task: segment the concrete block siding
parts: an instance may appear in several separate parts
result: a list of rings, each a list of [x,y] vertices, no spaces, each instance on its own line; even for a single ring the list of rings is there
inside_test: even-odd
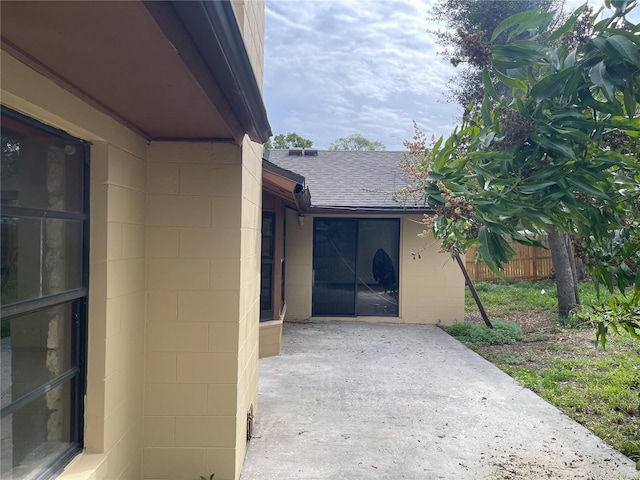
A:
[[[149,221],[147,280],[148,287],[147,368],[145,395],[145,423],[144,472],[146,478],[181,478],[190,474],[194,478],[212,471],[222,478],[235,478],[241,467],[245,446],[246,410],[257,401],[255,385],[257,366],[257,312],[258,284],[251,278],[259,278],[256,238],[259,232],[259,209],[260,175],[255,175],[256,165],[260,166],[260,156],[246,154],[252,151],[227,144],[188,144],[159,142],[150,145],[147,169],[151,193],[148,197]],[[166,182],[162,173],[169,173],[170,179]]]
[[[401,218],[400,247],[400,300],[398,317],[362,317],[369,321],[376,321],[406,323],[426,323],[448,325],[464,319],[464,278],[455,261],[447,253],[439,253],[439,248],[432,238],[422,238],[417,235],[423,231],[420,215],[395,215]],[[312,311],[313,215],[308,215],[303,227],[297,224],[295,212],[288,211],[286,243],[287,257],[285,283],[287,302],[287,320],[301,320],[311,317]],[[421,252],[420,258],[414,258],[413,253]],[[363,215],[352,215],[359,218]]]
[[[217,479],[235,479],[239,476],[246,449],[246,413],[251,404],[257,410],[257,380],[260,252],[261,146],[246,139],[240,147],[229,143],[195,142],[148,142],[128,129],[2,51],[2,103],[8,107],[90,142],[90,254],[88,367],[85,419],[85,449],[58,478],[63,479],[192,479],[215,472]]]

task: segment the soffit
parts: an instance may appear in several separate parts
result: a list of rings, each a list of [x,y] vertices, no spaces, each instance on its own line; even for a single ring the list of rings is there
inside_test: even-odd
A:
[[[284,201],[286,205],[297,210],[299,209],[299,207],[296,195],[296,188],[298,185],[296,182],[278,175],[272,172],[267,171],[263,169],[262,178],[263,176],[263,191],[270,193],[278,197]]]
[[[19,59],[150,139],[238,139],[242,133],[236,119],[228,113],[230,109],[210,77],[198,63],[196,50],[178,20],[172,19],[174,32],[172,44],[165,35],[166,25],[161,29],[143,3],[136,1],[86,1],[52,2],[10,1],[2,0],[1,5],[1,30],[3,46]],[[180,51],[174,45],[176,37],[181,40]]]

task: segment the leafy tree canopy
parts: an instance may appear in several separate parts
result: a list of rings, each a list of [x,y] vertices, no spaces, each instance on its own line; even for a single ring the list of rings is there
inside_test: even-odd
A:
[[[271,149],[278,149],[301,148],[309,148],[313,146],[313,141],[302,137],[295,132],[291,132],[287,134],[279,134],[274,136],[273,141],[270,139],[265,143],[265,147]]]
[[[515,254],[508,242],[538,245],[535,234],[542,234],[551,227],[570,234],[596,281],[623,291],[631,284],[640,291],[640,112],[640,26],[629,22],[628,17],[636,2],[606,0],[607,12],[594,12],[581,6],[558,28],[550,29],[553,13],[527,12],[507,18],[494,30],[483,70],[484,99],[479,111],[467,110],[460,125],[447,140],[439,139],[423,161],[429,172],[425,185],[427,202],[439,215],[424,219],[444,248],[454,254],[465,252],[470,245],[478,244],[478,256],[495,272]],[[640,330],[637,313],[620,325],[637,336]],[[500,95],[491,80],[492,76],[511,91],[509,95]]]
[[[547,12],[561,5],[563,0],[437,0],[431,12],[431,18],[447,28],[431,32],[437,37],[437,41],[443,49],[439,54],[450,60],[454,67],[463,64],[457,74],[449,82],[450,97],[465,108],[471,102],[482,102],[482,69],[490,53],[489,46],[489,36],[501,22],[512,15],[532,10]],[[498,42],[502,42],[507,37],[505,32],[498,36]],[[496,81],[496,88],[502,88]]]
[[[364,151],[382,151],[386,150],[386,146],[382,142],[370,140],[360,134],[353,134],[346,137],[342,137],[333,142],[329,147],[328,150],[351,151],[355,150]]]

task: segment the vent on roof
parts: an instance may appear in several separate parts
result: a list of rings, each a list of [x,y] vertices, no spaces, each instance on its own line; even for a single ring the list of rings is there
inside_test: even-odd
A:
[[[289,156],[302,156],[303,154],[303,149],[299,148],[290,148],[289,151]]]
[[[318,156],[318,150],[316,149],[305,149],[304,152],[304,156]]]

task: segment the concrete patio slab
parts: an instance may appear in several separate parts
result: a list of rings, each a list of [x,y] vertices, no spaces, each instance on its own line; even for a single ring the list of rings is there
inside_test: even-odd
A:
[[[324,322],[320,323],[285,323],[282,356],[260,359],[258,419],[241,476],[241,480],[336,479],[631,479],[640,478],[631,461],[536,395],[518,385],[508,376],[435,326],[376,324],[353,322]]]

